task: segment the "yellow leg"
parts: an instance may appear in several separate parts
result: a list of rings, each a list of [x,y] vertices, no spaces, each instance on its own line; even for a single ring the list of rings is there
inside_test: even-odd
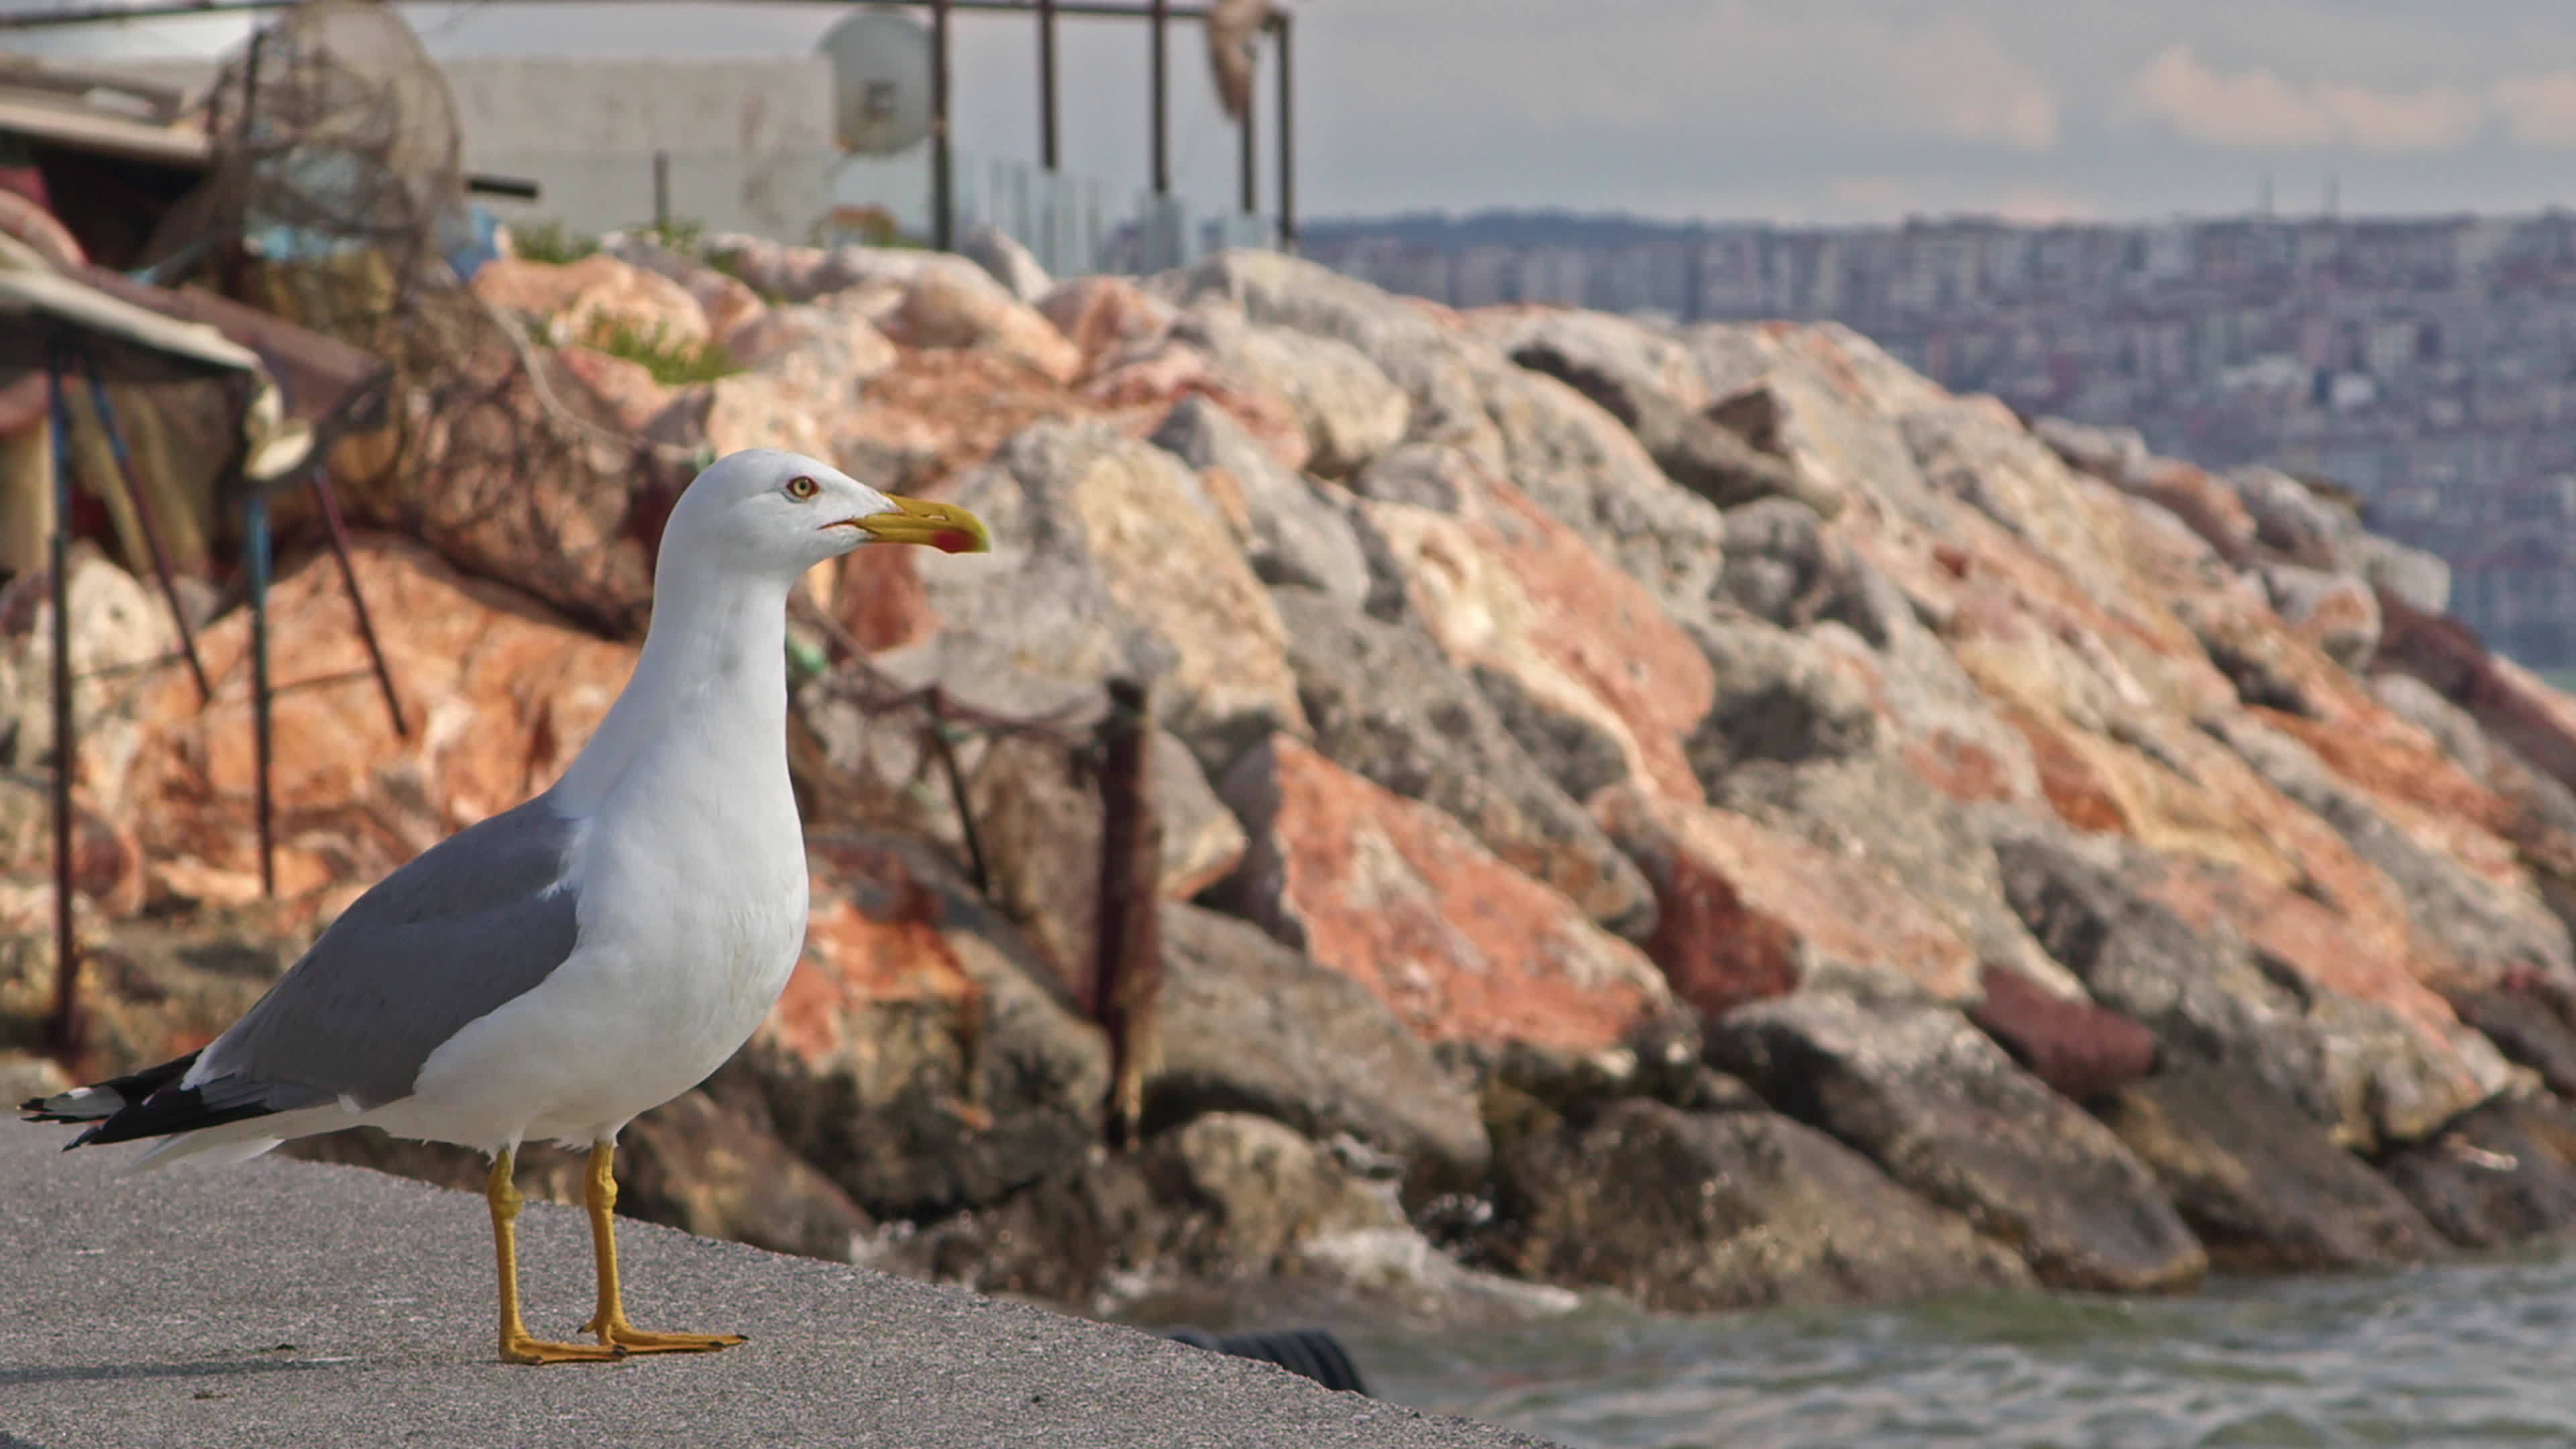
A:
[[[597,1334],[602,1345],[621,1351],[637,1353],[714,1351],[746,1342],[742,1335],[646,1332],[632,1327],[624,1313],[614,1234],[613,1213],[617,1192],[613,1172],[614,1143],[604,1140],[593,1144],[584,1198],[593,1233],[598,1291],[597,1311],[583,1331]]]
[[[500,1356],[504,1362],[531,1364],[613,1361],[624,1356],[621,1349],[594,1345],[536,1340],[526,1332],[520,1313],[515,1246],[515,1222],[524,1201],[513,1183],[514,1154],[506,1149],[497,1155],[487,1181],[487,1202],[490,1208],[498,1267],[500,1307],[499,1338]]]

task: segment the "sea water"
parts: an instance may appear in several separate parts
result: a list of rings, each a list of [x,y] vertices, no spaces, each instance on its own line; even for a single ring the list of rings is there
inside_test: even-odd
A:
[[[1362,1330],[1344,1333],[1374,1392],[1402,1403],[1497,1422],[1579,1449],[1824,1449],[1959,1443],[2014,1449],[2167,1449],[2171,1446],[2576,1446],[2576,1254],[2561,1253],[2396,1272],[2216,1282],[2190,1298],[2124,1299],[2036,1294],[1956,1300],[1890,1310],[1792,1309],[1696,1317],[1654,1316],[1602,1302],[1536,1325],[1435,1335]]]

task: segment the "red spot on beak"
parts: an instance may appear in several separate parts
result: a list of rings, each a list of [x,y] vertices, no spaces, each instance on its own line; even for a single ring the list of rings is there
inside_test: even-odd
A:
[[[974,550],[975,542],[970,534],[958,530],[944,530],[935,534],[931,540],[932,546],[945,553],[952,554]]]

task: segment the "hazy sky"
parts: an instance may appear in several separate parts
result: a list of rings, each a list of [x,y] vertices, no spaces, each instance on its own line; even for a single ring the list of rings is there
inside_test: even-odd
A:
[[[1659,216],[1844,222],[1970,211],[2041,217],[2129,217],[2245,210],[2268,174],[2282,211],[2316,210],[2336,177],[2345,213],[2525,209],[2576,201],[2576,0],[1302,0],[1297,9],[1301,210],[1311,216],[1421,209],[1558,206]],[[759,53],[803,50],[838,11],[822,8],[484,4],[413,11],[435,49],[450,52]],[[1145,179],[1144,40],[1139,25],[1066,21],[1068,166],[1125,185]],[[971,151],[1035,153],[1032,27],[1021,17],[972,15],[958,21],[959,144]],[[1182,186],[1211,201],[1232,194],[1234,136],[1216,117],[1198,32],[1182,27],[1173,38]]]

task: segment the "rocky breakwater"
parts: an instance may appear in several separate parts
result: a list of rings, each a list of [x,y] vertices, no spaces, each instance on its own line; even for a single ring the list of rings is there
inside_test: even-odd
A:
[[[2576,707],[2445,620],[2441,565],[2370,536],[2333,493],[2269,471],[2211,475],[2122,436],[1949,395],[1838,327],[1665,326],[1549,308],[1444,311],[1273,254],[1230,252],[1174,275],[1047,282],[1026,263],[717,239],[692,256],[625,239],[571,268],[507,260],[476,284],[528,327],[549,397],[609,441],[570,473],[510,480],[526,509],[584,523],[596,546],[575,569],[448,509],[449,434],[422,429],[359,557],[415,727],[398,735],[371,696],[328,562],[290,569],[279,587],[281,902],[254,899],[241,617],[210,625],[211,705],[166,672],[119,672],[87,700],[81,907],[99,1067],[182,1050],[222,1024],[354,889],[431,841],[542,786],[593,724],[627,668],[667,460],[773,444],[973,507],[993,524],[993,554],[920,566],[862,555],[813,578],[799,612],[792,753],[814,838],[810,949],[768,1025],[714,1081],[637,1125],[630,1207],[694,1229],[1113,1312],[1194,1312],[1249,1300],[1442,1316],[1546,1312],[1591,1289],[1674,1310],[2042,1286],[2124,1293],[2187,1290],[2209,1272],[2380,1266],[2576,1226]],[[1118,677],[1152,682],[1161,976],[1143,1001],[1141,1140],[1103,1142],[1113,1045],[1094,1019],[1101,807],[1088,735]],[[43,1003],[38,606],[25,590],[1,603],[0,1012],[23,1044]],[[96,561],[74,592],[85,661],[150,657],[148,598]],[[598,319],[722,347],[737,369],[677,383],[586,342]],[[307,1150],[460,1177],[473,1165],[434,1151],[332,1142]]]

